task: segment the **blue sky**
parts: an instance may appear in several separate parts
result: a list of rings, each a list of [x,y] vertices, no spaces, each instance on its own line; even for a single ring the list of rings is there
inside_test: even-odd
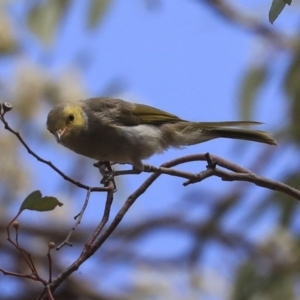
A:
[[[196,1],[183,1],[165,0],[157,9],[147,10],[143,1],[115,0],[103,20],[93,31],[86,31],[83,16],[87,2],[76,1],[60,25],[59,32],[53,45],[50,49],[38,42],[32,34],[21,28],[19,33],[23,43],[24,58],[44,68],[55,78],[65,69],[78,69],[89,97],[101,96],[109,83],[116,78],[123,82],[123,88],[117,96],[129,101],[140,102],[166,110],[186,119],[196,121],[221,121],[241,119],[239,103],[239,88],[246,70],[264,59],[269,52],[264,48],[264,41],[253,34],[220,19],[212,10]],[[124,222],[157,214],[167,209],[172,209],[180,199],[190,192],[204,193],[212,196],[221,195],[232,188],[233,184],[222,182],[218,179],[210,179],[200,184],[183,187],[181,179],[162,176],[136,203],[125,218]],[[289,59],[288,54],[283,53],[275,55],[267,85],[260,91],[255,107],[253,119],[267,123],[260,129],[269,130],[281,128],[287,113],[284,104],[285,98],[280,83]],[[222,140],[213,141],[181,150],[171,150],[164,154],[152,157],[148,162],[154,165],[158,165],[173,158],[194,153],[209,152],[226,158],[248,168],[265,146],[253,143]],[[189,236],[183,236],[180,244],[174,236],[167,237],[163,232],[140,243],[140,252],[152,255],[168,255],[167,247],[179,253],[189,242]],[[31,170],[39,170],[34,176],[33,188],[42,190],[44,194],[54,194],[61,179],[48,168],[35,161],[24,151],[21,155],[27,160]],[[39,153],[67,172],[76,156],[56,143],[54,139],[50,139],[45,145],[32,144]],[[113,210],[114,214],[126,198],[148,175],[142,175],[132,178],[128,177],[118,183],[119,189]],[[245,199],[244,207],[237,207],[224,226],[235,225],[242,211],[260,199],[266,192],[255,186],[251,191],[251,199]],[[267,17],[269,2],[252,1],[253,13],[263,18],[267,24]],[[98,220],[100,210],[97,196],[93,196],[85,220]],[[20,8],[16,3],[11,10],[16,27],[21,26],[27,3],[23,2]],[[188,204],[184,212],[191,218],[204,218],[208,211],[204,204],[190,211]],[[270,224],[276,222],[276,214],[271,211],[259,227],[260,236],[269,232]],[[285,156],[281,153],[280,165],[263,171],[273,179],[278,179],[281,164],[285,163]],[[83,181],[93,186],[98,183],[97,173],[92,166]],[[187,165],[187,170],[198,171],[205,168],[205,163]],[[66,212],[71,206],[75,213],[80,205],[79,200],[76,205],[67,203],[60,213]],[[275,25],[281,29],[287,18],[286,10]],[[208,256],[208,265],[214,261],[216,251],[213,246],[212,251]],[[36,213],[33,222],[41,223],[44,217]],[[41,124],[45,121],[47,111],[44,111],[37,122]],[[68,195],[61,183],[58,195]],[[293,153],[293,149],[285,149],[286,160]],[[83,163],[92,165],[92,161],[84,158]],[[83,201],[85,195],[80,191],[78,198]],[[254,228],[253,238],[260,238]],[[48,214],[50,220],[57,212]],[[90,268],[82,266],[81,273]],[[249,2],[241,1],[245,6]]]

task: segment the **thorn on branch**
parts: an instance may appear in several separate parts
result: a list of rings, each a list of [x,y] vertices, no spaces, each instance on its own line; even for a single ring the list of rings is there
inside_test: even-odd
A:
[[[218,162],[214,161],[213,160],[208,152],[205,154],[205,156],[206,160],[208,164],[207,164],[206,168],[209,169],[209,168],[214,169],[216,168],[217,163]]]

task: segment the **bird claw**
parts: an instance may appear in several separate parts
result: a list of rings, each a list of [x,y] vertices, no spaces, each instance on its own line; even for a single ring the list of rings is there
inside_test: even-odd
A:
[[[100,183],[105,185],[106,187],[110,181],[114,181],[114,170],[110,171],[109,172],[106,168],[104,173],[103,174],[100,170],[102,177],[103,175],[103,177],[100,182]]]
[[[114,178],[114,171],[111,167],[111,163],[107,161],[99,161],[95,163],[94,164],[94,165],[99,171],[102,176],[100,183],[104,185],[105,187],[108,186],[109,182],[111,182],[112,180],[114,187],[114,192],[117,190]]]
[[[143,171],[138,169],[133,168],[130,170],[115,170],[110,167],[114,164],[119,164],[115,162],[101,161],[97,161],[99,162],[94,163],[94,166],[98,168],[99,171],[102,176],[100,183],[104,185],[104,186],[108,186],[109,182],[113,182],[116,191],[116,186],[114,178],[117,176],[124,175],[135,174],[139,174]],[[144,170],[144,166],[143,164],[143,168]]]

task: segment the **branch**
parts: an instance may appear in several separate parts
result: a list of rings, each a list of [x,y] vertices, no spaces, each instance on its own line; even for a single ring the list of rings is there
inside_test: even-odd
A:
[[[267,39],[277,47],[283,49],[296,50],[296,41],[292,39],[287,37],[281,33],[264,24],[256,18],[237,9],[224,0],[195,0],[198,2],[203,2],[211,8],[216,12],[222,17],[231,22],[239,25],[245,29],[260,35]]]
[[[246,169],[220,157],[213,155],[209,155],[210,159],[217,165],[221,167],[225,168],[231,171],[230,173],[219,168],[213,168],[208,165],[207,169],[197,174],[192,173],[164,167],[157,168],[150,166],[146,165],[145,172],[153,171],[160,174],[167,174],[167,175],[185,178],[189,180],[182,185],[186,186],[193,183],[200,182],[205,179],[214,176],[220,177],[224,181],[240,181],[251,182],[258,186],[270,189],[270,190],[279,191],[300,201],[300,191],[283,183],[266,178],[258,175]],[[208,159],[207,154],[197,154],[195,155],[191,155],[176,159],[166,164],[169,166],[173,166],[184,163],[194,161],[207,161]]]
[[[15,135],[26,149],[32,155],[39,161],[49,166],[66,180],[88,191],[85,204],[81,212],[78,221],[78,225],[86,206],[91,192],[99,191],[103,191],[107,192],[106,204],[102,219],[98,226],[85,245],[80,255],[72,265],[47,284],[46,287],[38,299],[41,299],[51,295],[51,291],[53,291],[70,275],[75,271],[90,257],[97,251],[114,231],[120,223],[130,208],[134,203],[154,182],[161,174],[164,174],[189,179],[184,184],[185,186],[189,184],[199,182],[211,176],[216,176],[221,178],[226,181],[247,181],[272,190],[280,191],[300,201],[300,191],[297,190],[285,184],[259,176],[244,168],[222,158],[207,153],[187,156],[176,159],[163,164],[158,168],[146,164],[143,171],[152,173],[144,183],[131,195],[128,198],[106,230],[102,232],[104,227],[108,220],[112,203],[115,186],[113,178],[110,179],[103,188],[97,187],[89,187],[78,182],[67,176],[50,162],[43,159],[30,149],[19,133],[15,131],[9,126],[3,115],[12,108],[10,104],[4,103],[0,108],[0,120],[4,123],[4,127]],[[198,173],[194,173],[173,169],[176,165],[195,161],[203,161],[207,162],[206,169]],[[49,256],[49,277],[51,280],[52,274],[52,260]],[[222,170],[221,168],[227,169],[228,171]],[[16,275],[12,272],[11,275]]]
[[[0,110],[0,119],[3,123],[4,124],[4,128],[14,134],[29,153],[39,161],[47,165],[51,168],[57,173],[65,180],[68,181],[73,184],[80,188],[84,189],[91,192],[97,191],[98,192],[107,192],[109,188],[105,187],[90,187],[75,180],[71,178],[65,174],[60,170],[50,161],[48,161],[42,158],[38,155],[32,150],[31,149],[22,137],[19,132],[17,132],[10,127],[4,116],[6,112],[10,110],[12,107],[10,103],[5,102],[5,103],[1,105]],[[6,110],[1,111],[1,107],[5,108],[8,104],[10,107],[10,109]]]
[[[238,174],[231,172],[227,172],[223,170],[219,169],[214,169],[211,176],[216,176],[220,177],[224,181],[244,181],[251,182],[258,186],[270,189],[270,190],[279,191],[296,199],[300,202],[300,191],[287,185],[286,184],[263,177],[257,175],[253,173],[251,174]]]
[[[152,167],[154,166],[145,165],[145,172],[154,172],[133,194],[129,196],[109,226],[96,240],[94,234],[91,238],[88,247],[85,245],[84,249],[78,259],[66,270],[53,280],[52,289],[53,291],[70,275],[80,267],[80,265],[97,251],[114,231],[120,223],[129,209],[134,203],[153,183],[161,174],[166,174],[186,178],[190,179],[185,185],[192,183],[199,182],[209,177],[214,176],[220,177],[224,180],[229,181],[246,181],[254,183],[259,186],[265,187],[274,190],[278,190],[299,200],[300,200],[300,191],[282,183],[271,180],[257,175],[248,170],[222,158],[207,153],[203,154],[191,155],[176,159],[169,162],[165,163],[158,168]],[[208,162],[207,169],[197,174],[176,170],[170,168],[183,163],[191,162],[194,161],[204,161]],[[214,167],[217,165],[231,171],[230,173]],[[102,228],[101,222],[99,226]]]

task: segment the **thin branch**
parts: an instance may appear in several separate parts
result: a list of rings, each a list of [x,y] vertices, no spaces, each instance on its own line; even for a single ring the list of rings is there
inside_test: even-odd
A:
[[[52,292],[70,275],[79,268],[82,263],[96,252],[104,242],[110,235],[115,229],[121,221],[128,210],[138,197],[145,192],[150,185],[161,175],[157,173],[154,173],[128,198],[110,225],[102,235],[89,247],[88,251],[86,251],[85,247],[78,259],[67,269],[54,279],[51,286]],[[38,297],[37,300],[42,299],[44,293]],[[99,230],[99,226],[97,229]],[[109,200],[109,198],[106,199]]]
[[[90,190],[92,192],[107,192],[107,188],[105,187],[90,187],[75,180],[71,178],[65,174],[60,170],[50,161],[48,161],[42,158],[38,155],[32,150],[31,149],[22,137],[19,132],[17,132],[10,127],[8,123],[5,119],[4,114],[0,114],[0,119],[3,123],[4,124],[4,128],[14,134],[25,148],[28,152],[30,154],[34,157],[39,161],[47,165],[51,168],[57,173],[65,180],[70,182],[78,187],[86,190]]]
[[[133,194],[129,196],[109,226],[101,236],[95,240],[96,235],[93,235],[88,246],[85,247],[80,256],[69,268],[58,276],[53,282],[52,288],[55,290],[61,282],[65,280],[69,275],[79,268],[83,262],[97,251],[118,226],[129,209],[137,199],[140,196],[146,191],[161,174],[165,174],[182,177],[189,177],[198,182],[212,176],[216,176],[220,177],[224,180],[229,180],[248,181],[273,190],[278,190],[294,197],[300,200],[300,191],[281,183],[258,176],[250,172],[250,171],[217,156],[205,154],[200,154],[196,155],[191,155],[176,159],[164,164],[159,169],[151,166],[146,166],[145,170],[154,172]],[[208,161],[207,169],[197,174],[178,171],[170,168],[179,164],[198,160],[203,161]],[[231,172],[227,172],[210,166],[212,162],[215,164],[231,170]],[[99,225],[102,231],[103,227]]]
[[[237,9],[226,1],[224,0],[195,0],[198,2],[202,2],[206,4],[216,12],[222,17],[229,21],[239,25],[245,29],[246,29],[260,35],[265,38],[266,38],[277,47],[285,49],[296,50],[296,41],[275,30],[270,26],[268,26],[262,22],[257,18],[243,12]]]
[[[48,266],[49,272],[48,283],[52,281],[52,262],[51,251],[54,247],[56,245],[52,242],[50,242],[48,246],[47,258],[48,260]]]
[[[61,176],[75,185],[88,191],[86,200],[77,222],[79,224],[83,213],[88,201],[90,193],[94,191],[103,191],[107,192],[106,204],[102,219],[98,226],[91,236],[89,240],[85,245],[78,259],[68,268],[60,274],[51,282],[46,285],[44,290],[38,298],[51,297],[53,292],[64,280],[81,266],[88,258],[94,254],[114,231],[120,223],[130,208],[134,203],[153,183],[161,174],[175,176],[184,178],[189,180],[183,185],[199,182],[211,176],[216,176],[221,178],[226,181],[247,181],[272,190],[280,191],[297,199],[300,200],[300,191],[282,183],[271,180],[257,175],[248,170],[217,156],[211,155],[207,153],[187,156],[179,158],[163,164],[158,168],[151,166],[145,165],[145,172],[152,173],[136,191],[131,195],[128,198],[106,230],[102,232],[105,225],[109,219],[110,210],[113,200],[113,195],[115,187],[113,177],[108,179],[104,188],[96,187],[92,188],[75,181],[67,176],[57,168],[50,162],[43,159],[30,149],[18,132],[11,129],[4,118],[5,111],[0,111],[0,118],[6,129],[13,133],[27,150],[31,154],[39,161],[48,165]],[[173,169],[174,166],[193,161],[203,161],[207,162],[206,170],[196,174],[179,170]],[[28,264],[31,268],[37,280],[46,283],[38,276],[33,263],[30,254],[22,251],[17,242],[10,241],[16,248],[20,250]],[[5,274],[18,276],[21,274],[9,273],[0,269]],[[49,267],[49,280],[51,280],[52,274],[52,267]],[[217,166],[230,170],[228,172],[216,167]],[[112,171],[109,162],[108,164],[109,173]],[[50,266],[52,262],[50,256],[48,256]]]
[[[108,222],[110,213],[111,206],[113,201],[113,197],[115,184],[114,180],[111,180],[108,184],[111,188],[110,192],[107,193],[107,197],[105,205],[105,207],[102,219],[99,225],[95,231],[93,235],[87,244],[88,248],[90,248],[93,244],[96,239],[102,231],[107,222]]]
[[[274,181],[270,179],[254,174],[255,173],[249,174],[239,174],[231,172],[227,172],[223,170],[219,169],[215,169],[213,172],[212,176],[216,176],[220,177],[224,181],[244,181],[251,182],[258,186],[266,188],[271,190],[278,191],[279,191],[296,199],[300,201],[300,191],[285,184],[277,181]]]
[[[65,245],[72,246],[71,242],[70,244],[70,239],[73,233],[77,227],[80,223],[83,215],[88,204],[91,191],[90,188],[87,192],[87,193],[84,204],[80,212],[75,218],[76,219],[77,219],[75,224],[72,228],[64,241],[59,245],[58,245],[56,249],[58,250],[62,248]]]

